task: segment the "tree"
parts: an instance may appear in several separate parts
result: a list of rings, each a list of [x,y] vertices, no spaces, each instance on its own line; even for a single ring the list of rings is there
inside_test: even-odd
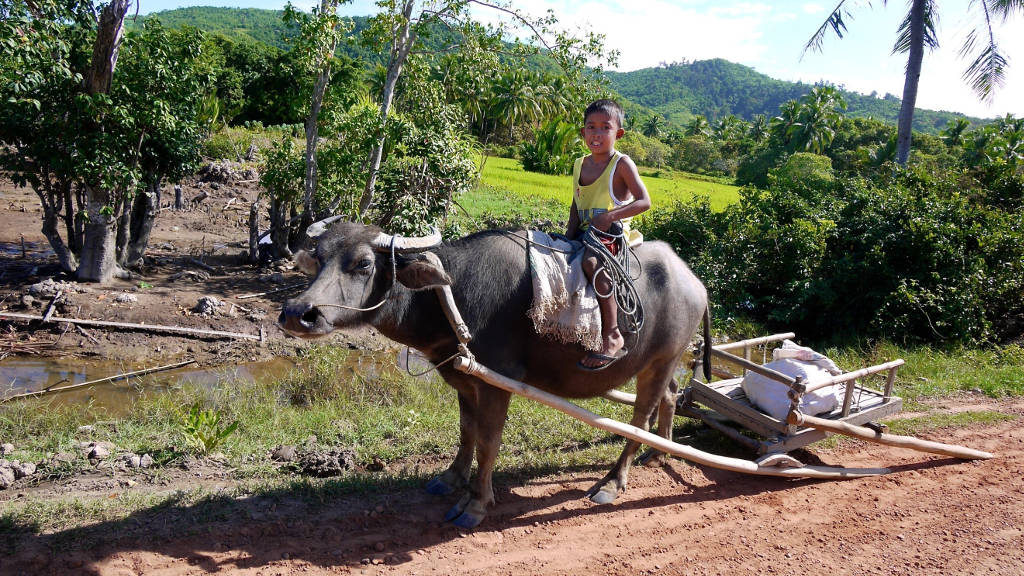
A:
[[[115,0],[104,6],[97,17],[90,2],[1,0],[0,9],[7,17],[0,21],[0,44],[11,49],[0,65],[0,164],[11,173],[16,184],[32,186],[43,208],[42,231],[53,248],[63,269],[81,280],[104,282],[124,273],[122,265],[136,264],[145,249],[161,178],[179,176],[198,156],[198,108],[205,91],[193,67],[201,44],[196,30],[167,34],[155,21],[139,33],[123,38],[123,21],[130,2]]]
[[[380,0],[382,12],[373,18],[364,36],[370,43],[387,46],[388,50],[380,99],[380,124],[374,145],[367,158],[367,180],[359,205],[359,216],[365,214],[374,200],[375,189],[385,147],[386,128],[400,77],[422,34],[427,33],[435,26],[451,31],[454,37],[451,50],[488,44],[465,39],[477,37],[483,32],[497,41],[505,40],[513,34],[513,28],[524,28],[536,43],[525,44],[518,41],[511,43],[507,49],[520,59],[529,54],[536,54],[543,48],[546,54],[557,62],[563,73],[571,79],[568,85],[583,91],[588,83],[581,80],[585,77],[600,77],[602,71],[601,64],[586,66],[598,62],[615,62],[616,54],[603,55],[602,36],[591,33],[582,39],[557,30],[557,20],[550,11],[546,17],[533,18],[504,2],[489,2],[481,0],[455,0],[439,5],[427,3],[418,8],[416,0]],[[494,10],[507,19],[497,25],[484,30],[470,19],[469,10],[473,5]]]
[[[957,147],[963,145],[963,138],[965,131],[970,127],[970,122],[965,118],[957,118],[948,123],[946,128],[942,131],[941,136],[948,146],[953,147]]]
[[[911,0],[909,10],[898,31],[892,54],[904,53],[908,54],[902,103],[898,121],[897,162],[903,166],[908,162],[911,146],[911,130],[925,48],[933,50],[939,47],[936,31],[938,16],[936,0]],[[961,57],[967,58],[969,63],[963,74],[963,78],[983,102],[990,100],[1004,81],[1007,59],[1000,50],[991,24],[995,18],[1008,19],[1013,13],[1024,11],[1024,3],[1020,0],[976,0],[969,3],[972,8],[981,12],[985,26],[969,32],[960,50]],[[830,29],[841,39],[847,30],[844,19],[850,17],[850,11],[846,6],[847,0],[841,0],[804,47],[804,54],[808,50],[821,51],[823,39]]]
[[[646,136],[656,138],[660,136],[664,130],[666,123],[663,116],[655,113],[648,117],[644,122],[641,131]]]

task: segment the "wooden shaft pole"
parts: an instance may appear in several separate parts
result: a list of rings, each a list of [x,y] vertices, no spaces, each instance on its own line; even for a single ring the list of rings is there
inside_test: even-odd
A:
[[[754,346],[783,340],[795,337],[795,333],[789,332],[733,342],[725,343],[713,346],[714,350],[725,351]]]
[[[872,442],[965,459],[990,459],[995,456],[990,453],[969,448],[924,440],[913,437],[880,433],[868,428],[806,415],[791,411],[788,418],[790,424],[805,426],[853,437]]]
[[[559,397],[519,381],[510,379],[489,369],[470,358],[459,356],[454,360],[454,367],[462,372],[475,376],[496,387],[535,400],[565,413],[594,427],[611,432],[670,454],[701,464],[721,469],[758,475],[800,478],[848,479],[889,473],[888,469],[851,469],[811,466],[791,468],[782,468],[761,466],[751,461],[715,455],[667,440],[640,428],[597,415]]]
[[[796,381],[795,379],[791,377],[756,363],[720,350],[713,348],[712,355],[737,364],[748,370],[762,375],[784,384],[792,388]]]
[[[897,359],[892,361],[851,372],[844,373],[812,385],[808,385],[806,389],[807,393],[823,388],[853,380],[859,379],[865,376],[893,369],[903,365],[906,362],[902,359]]]

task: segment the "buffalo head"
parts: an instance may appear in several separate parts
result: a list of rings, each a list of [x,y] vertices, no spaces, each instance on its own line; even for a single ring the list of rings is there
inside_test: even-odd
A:
[[[371,313],[386,304],[396,283],[413,290],[421,290],[452,283],[436,254],[424,251],[440,244],[440,234],[419,238],[405,238],[388,235],[377,228],[349,222],[339,222],[328,228],[318,223],[311,226],[317,247],[299,252],[295,257],[299,269],[314,277],[311,286],[298,297],[286,301],[279,318],[279,323],[286,332],[298,337],[313,338],[328,334],[335,329],[367,322]]]

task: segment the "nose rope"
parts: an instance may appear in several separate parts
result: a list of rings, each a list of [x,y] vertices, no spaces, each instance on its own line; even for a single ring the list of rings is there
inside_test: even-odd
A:
[[[330,307],[353,311],[366,312],[375,310],[386,303],[396,283],[397,273],[397,267],[395,255],[395,249],[397,236],[392,236],[390,245],[391,277],[391,283],[380,302],[370,307],[364,308],[354,307],[336,304],[325,303],[323,304],[314,304],[313,307]]]

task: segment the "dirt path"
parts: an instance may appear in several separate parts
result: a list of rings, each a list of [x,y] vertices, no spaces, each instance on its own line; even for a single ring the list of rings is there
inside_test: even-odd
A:
[[[997,408],[1018,415],[1014,421],[939,431],[927,437],[996,452],[995,461],[965,462],[849,441],[833,451],[814,451],[812,455],[829,464],[863,467],[890,466],[892,475],[839,482],[797,481],[749,476],[696,467],[674,459],[666,468],[635,468],[629,491],[610,506],[596,506],[583,499],[584,491],[603,474],[603,467],[551,476],[497,478],[497,507],[477,530],[466,533],[439,521],[452,499],[432,497],[415,488],[385,491],[371,498],[332,495],[330,489],[291,491],[253,501],[217,501],[145,511],[127,519],[34,538],[0,566],[0,574],[48,573],[177,575],[217,572],[234,574],[541,575],[614,574],[1024,574],[1024,433],[1019,425],[1024,403],[1019,401]],[[107,543],[51,557],[66,536]],[[188,536],[177,536],[175,526],[187,521],[192,527]]]

